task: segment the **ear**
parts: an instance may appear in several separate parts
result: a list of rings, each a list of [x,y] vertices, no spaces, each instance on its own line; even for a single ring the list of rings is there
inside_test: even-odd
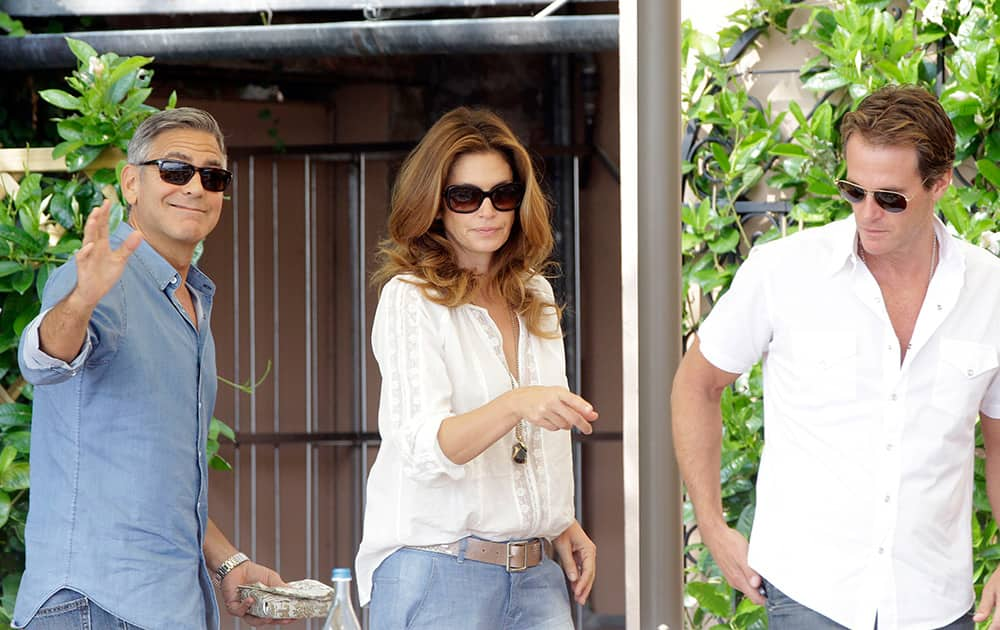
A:
[[[132,164],[126,164],[123,168],[121,175],[121,184],[122,192],[126,202],[131,206],[134,206],[138,200],[139,179],[140,175],[140,167]]]
[[[951,184],[953,175],[951,170],[948,170],[945,174],[935,180],[930,191],[935,202],[939,201]]]

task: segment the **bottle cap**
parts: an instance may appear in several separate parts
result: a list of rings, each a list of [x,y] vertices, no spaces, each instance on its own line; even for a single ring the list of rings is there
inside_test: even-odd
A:
[[[333,568],[331,575],[331,580],[348,580],[352,579],[351,568]]]

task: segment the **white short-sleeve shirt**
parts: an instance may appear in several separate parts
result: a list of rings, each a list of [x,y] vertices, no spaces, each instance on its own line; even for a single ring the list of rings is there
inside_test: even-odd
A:
[[[356,561],[359,592],[362,606],[370,599],[372,574],[384,559],[403,546],[424,546],[449,543],[470,536],[499,541],[560,535],[574,519],[571,437],[568,431],[548,431],[527,423],[524,433],[529,455],[526,465],[512,462],[511,454],[514,441],[513,431],[463,466],[453,463],[443,454],[436,436],[443,419],[478,409],[513,387],[503,356],[501,333],[484,308],[469,304],[451,308],[428,301],[412,277],[398,276],[387,283],[381,293],[373,325],[372,346],[383,379],[378,414],[382,442],[368,481],[363,538]],[[520,385],[567,386],[562,338],[547,339],[530,334],[522,320],[518,344]],[[528,289],[552,300],[552,290],[545,278],[535,277],[528,282]],[[542,328],[557,328],[554,310]]]
[[[971,517],[974,476],[974,434],[977,412],[1000,418],[1000,381],[997,376],[1000,340],[1000,259],[953,236],[935,219],[941,257],[922,306],[904,362],[877,283],[855,253],[856,227],[852,217],[756,247],[699,331],[700,349],[709,362],[723,370],[741,374],[763,357],[765,441],[757,483],[757,506],[750,542],[749,565],[788,596],[847,627],[870,630],[877,619],[880,630],[939,628],[961,617],[973,604]]]

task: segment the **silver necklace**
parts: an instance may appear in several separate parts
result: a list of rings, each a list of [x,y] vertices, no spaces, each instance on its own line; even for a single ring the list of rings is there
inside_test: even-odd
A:
[[[934,233],[932,243],[932,252],[927,283],[929,285],[933,276],[936,265],[936,261],[939,246],[936,234]],[[857,246],[858,255],[862,262],[868,267],[864,251],[864,247],[858,235]]]
[[[527,463],[528,451],[525,441],[524,432],[524,419],[519,419],[514,429],[515,443],[512,447],[512,451],[511,455],[512,461],[518,464],[523,464]],[[513,359],[514,365],[514,370],[519,373],[519,360],[518,356],[519,336],[519,321],[513,308],[508,305],[508,311],[514,333],[515,345],[515,350]],[[517,386],[517,382],[510,370],[505,361],[505,367],[507,367],[508,375],[510,377],[512,390]]]
[[[523,464],[527,463],[528,451],[524,435],[525,423],[524,419],[519,419],[514,428],[514,436],[515,442],[512,447],[511,458],[514,463]],[[515,352],[513,357],[514,371],[519,374],[519,363],[518,352],[520,327],[518,319],[513,307],[508,304],[507,313],[514,332],[515,346]],[[510,368],[502,349],[502,344],[498,357],[508,376],[512,391],[518,387],[518,382]]]

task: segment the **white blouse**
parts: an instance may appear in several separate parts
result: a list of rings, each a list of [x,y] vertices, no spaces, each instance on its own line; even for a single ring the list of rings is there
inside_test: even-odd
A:
[[[501,333],[485,309],[471,304],[450,308],[426,300],[413,277],[396,276],[382,290],[373,325],[372,346],[383,377],[378,417],[382,443],[368,479],[363,538],[356,561],[359,593],[362,607],[370,600],[372,574],[383,560],[401,547],[446,544],[471,535],[497,541],[535,537],[557,537],[574,519],[571,438],[569,431],[548,431],[526,422],[524,434],[529,453],[526,465],[512,462],[513,430],[465,465],[454,464],[442,451],[436,437],[442,420],[477,409],[512,388],[503,354]],[[563,339],[546,339],[530,334],[522,322],[518,344],[519,384],[567,386]],[[544,278],[534,277],[528,283],[529,290],[552,300],[552,288]],[[542,329],[557,325],[554,310]]]

